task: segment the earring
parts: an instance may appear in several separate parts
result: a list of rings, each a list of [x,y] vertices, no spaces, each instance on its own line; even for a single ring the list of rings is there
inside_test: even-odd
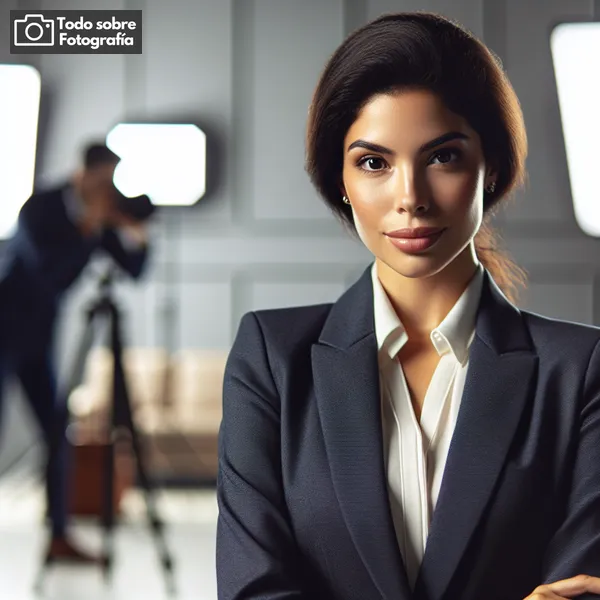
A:
[[[350,204],[350,201],[348,197],[344,195],[342,199],[346,204]]]
[[[487,186],[486,190],[489,194],[494,193],[496,186],[496,182],[492,182]]]

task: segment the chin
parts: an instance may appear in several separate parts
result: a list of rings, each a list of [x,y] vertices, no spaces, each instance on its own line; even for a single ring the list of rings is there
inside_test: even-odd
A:
[[[379,255],[381,261],[386,264],[389,268],[401,276],[411,279],[426,278],[435,275],[444,269],[447,265],[447,261],[441,261],[439,257],[422,254],[424,255],[411,256],[407,255],[401,256],[388,256]]]
[[[426,251],[418,253],[408,253],[394,246],[390,247],[389,239],[382,240],[384,244],[375,244],[372,253],[390,269],[405,278],[412,279],[427,278],[438,274],[446,269],[455,267],[460,271],[460,264],[464,265],[465,261],[460,258],[467,249],[468,241],[464,242],[448,237],[442,236],[438,243]]]

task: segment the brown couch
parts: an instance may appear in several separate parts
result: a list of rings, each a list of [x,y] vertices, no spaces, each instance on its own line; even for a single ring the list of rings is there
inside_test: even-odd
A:
[[[162,348],[129,348],[124,351],[123,362],[136,425],[143,443],[145,461],[150,475],[156,483],[186,485],[215,484],[217,469],[217,441],[222,412],[222,395],[223,375],[228,351],[205,349],[184,349],[171,356]],[[94,347],[88,356],[82,382],[69,397],[69,404],[73,417],[75,440],[81,458],[85,452],[83,448],[106,443],[108,408],[111,400],[112,372],[112,352],[104,347]]]

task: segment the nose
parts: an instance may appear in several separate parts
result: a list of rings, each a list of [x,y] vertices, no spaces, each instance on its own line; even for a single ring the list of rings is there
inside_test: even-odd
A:
[[[400,213],[419,214],[425,213],[429,208],[429,203],[426,199],[423,188],[419,183],[416,170],[410,165],[405,165],[397,171],[397,176],[393,192],[395,200],[395,210]]]

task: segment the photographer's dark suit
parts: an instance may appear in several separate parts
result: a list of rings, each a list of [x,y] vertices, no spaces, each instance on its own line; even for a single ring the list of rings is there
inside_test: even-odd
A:
[[[102,249],[109,253],[117,263],[133,277],[137,277],[142,273],[147,253],[145,246],[127,250],[116,231],[109,229],[100,230],[97,235],[85,238],[79,230],[71,202],[78,200],[69,184],[58,188],[34,194],[21,209],[16,233],[8,243],[7,253],[0,275],[0,388],[4,374],[14,373],[19,379],[49,445],[57,444],[49,453],[47,480],[48,503],[55,536],[63,534],[66,516],[66,442],[64,434],[66,410],[64,399],[58,398],[52,356],[53,334],[62,295],[81,273],[95,250]],[[0,389],[0,412],[2,407],[2,394]]]

